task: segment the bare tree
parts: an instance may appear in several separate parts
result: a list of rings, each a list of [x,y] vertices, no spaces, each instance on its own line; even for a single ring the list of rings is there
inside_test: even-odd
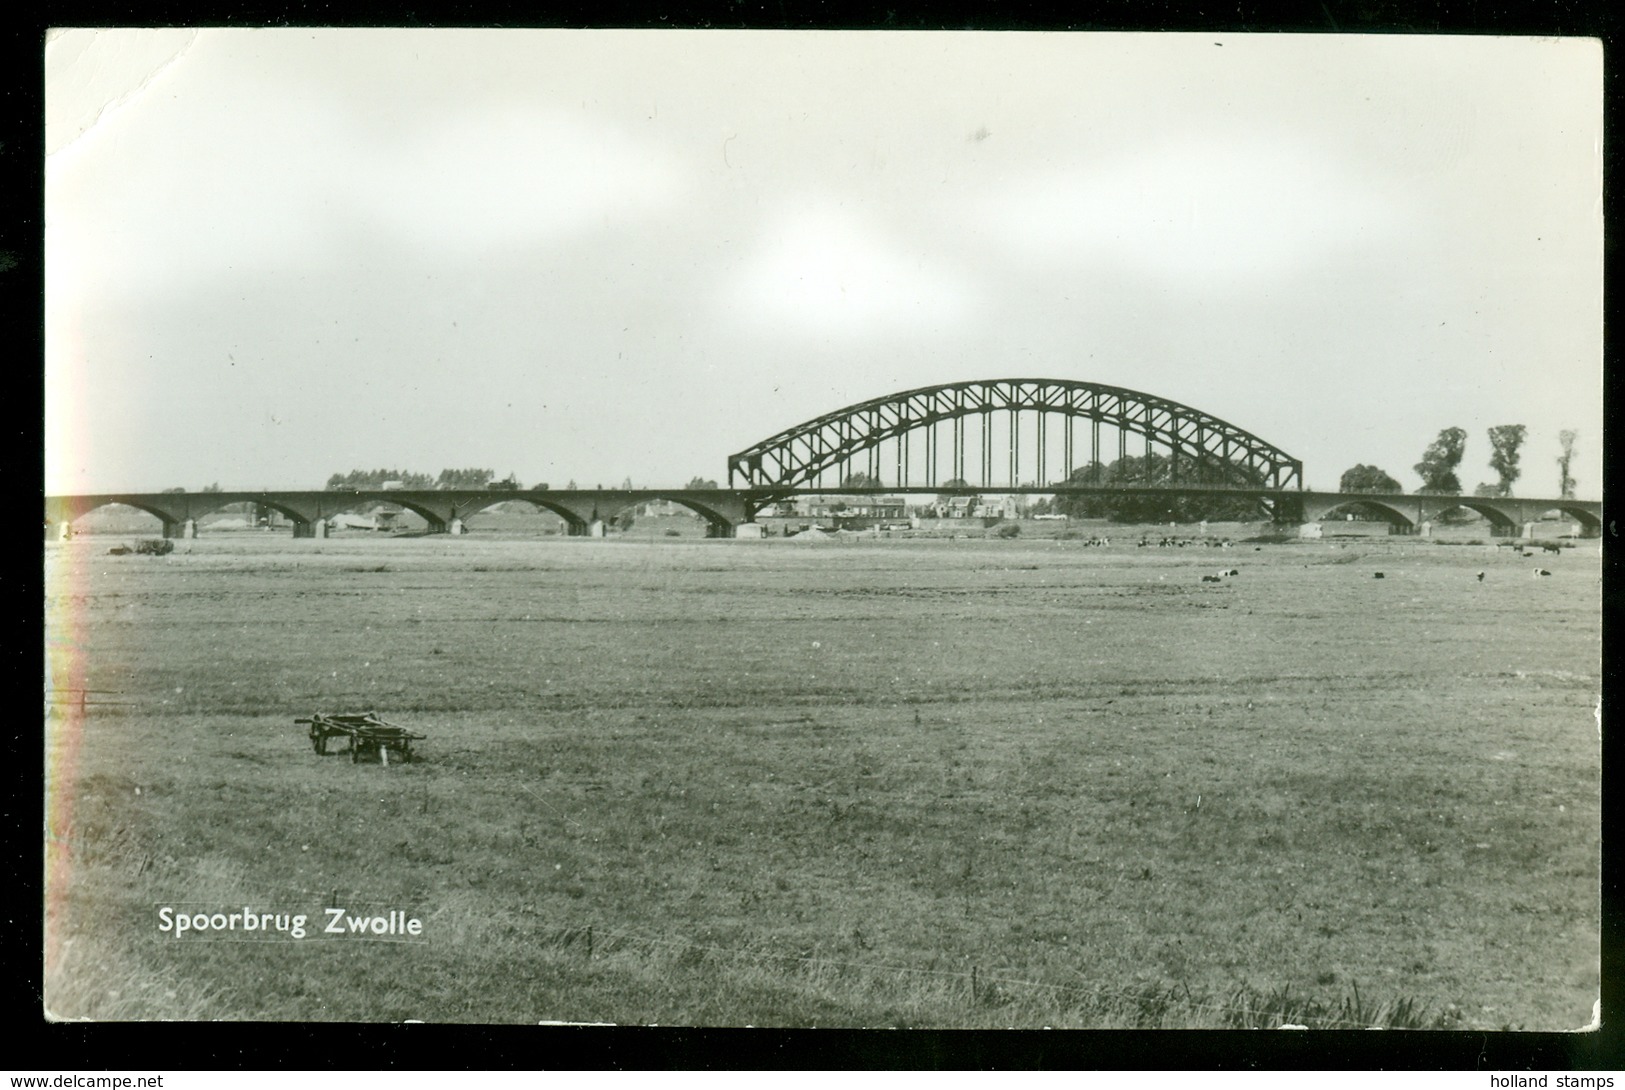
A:
[[[1577,483],[1570,473],[1574,454],[1574,449],[1578,434],[1577,430],[1565,429],[1558,434],[1562,453],[1556,460],[1560,468],[1560,498],[1573,499],[1574,490]]]

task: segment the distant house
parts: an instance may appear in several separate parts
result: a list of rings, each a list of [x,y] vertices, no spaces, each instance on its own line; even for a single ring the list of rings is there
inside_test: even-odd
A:
[[[817,518],[831,518],[839,520],[901,520],[907,517],[906,504],[902,496],[878,496],[868,495],[852,496],[832,495],[813,497],[809,505],[809,514]]]

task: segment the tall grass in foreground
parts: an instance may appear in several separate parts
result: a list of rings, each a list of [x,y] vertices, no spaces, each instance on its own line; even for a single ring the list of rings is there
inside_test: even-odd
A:
[[[1334,999],[1241,987],[1225,995],[1197,992],[1185,985],[1031,981],[985,971],[852,962],[746,946],[728,947],[589,928],[570,928],[539,938],[529,967],[536,987],[530,994],[533,1009],[512,1012],[515,1021],[587,1021],[612,1016],[642,1024],[715,1024],[741,1009],[756,1009],[758,1026],[831,1024],[893,1027],[1196,1029],[1453,1029],[1462,1024],[1455,1007],[1430,1009],[1413,998],[1371,999],[1352,987],[1350,994]],[[95,1020],[250,1020],[268,1017],[259,1001],[195,982],[178,965],[158,968],[127,963],[116,973],[91,941],[69,942],[45,977],[45,1013],[52,1018]],[[462,1021],[455,1009],[422,1010],[426,995],[391,994],[389,1020],[425,1015],[424,1021]],[[489,986],[511,985],[512,965],[464,963],[471,986],[490,973]],[[553,1008],[548,996],[570,994],[582,1007]]]
[[[1453,1005],[1434,1009],[1409,996],[1373,1001],[1353,986],[1349,994],[1332,999],[1294,995],[1287,986],[1267,992],[1244,986],[1223,995],[1200,992],[1183,985],[1077,981],[1062,983],[1019,979],[980,969],[923,968],[847,961],[740,946],[734,948],[579,928],[557,932],[549,942],[554,955],[612,987],[616,981],[641,993],[651,981],[684,977],[701,980],[719,1009],[738,1009],[743,1000],[758,1004],[770,996],[796,1012],[823,1009],[848,1024],[855,1013],[864,1025],[1070,1028],[1347,1029],[1451,1029],[1461,1026],[1462,1016]]]
[[[55,1020],[125,1021],[148,1020],[201,1021],[225,1018],[251,1019],[251,1013],[222,1008],[223,988],[199,980],[178,966],[148,966],[107,950],[104,945],[82,937],[65,940],[53,964],[45,966],[42,1015]]]

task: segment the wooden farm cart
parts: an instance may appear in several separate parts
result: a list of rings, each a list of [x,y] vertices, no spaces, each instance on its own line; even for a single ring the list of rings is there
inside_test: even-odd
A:
[[[296,724],[309,724],[309,735],[316,753],[325,756],[329,740],[338,737],[348,737],[352,762],[359,762],[363,754],[376,753],[383,764],[388,765],[390,752],[394,751],[403,762],[412,761],[412,742],[426,736],[386,722],[375,711],[362,714],[314,715],[308,718],[297,719]]]

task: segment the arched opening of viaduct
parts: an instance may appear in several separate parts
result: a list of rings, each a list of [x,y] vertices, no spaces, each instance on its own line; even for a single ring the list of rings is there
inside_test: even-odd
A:
[[[1598,536],[1601,531],[1600,504],[1565,500],[1556,501],[1510,497],[1474,497],[1425,494],[1376,496],[1329,493],[1302,493],[1303,521],[1317,522],[1350,512],[1380,518],[1402,533],[1429,532],[1435,522],[1457,510],[1471,511],[1489,521],[1491,533],[1498,536],[1533,535],[1542,521],[1554,515],[1573,521],[1582,536]]]
[[[477,526],[476,517],[494,507],[511,503],[522,503],[558,516],[564,522],[569,536],[583,536],[595,533],[594,526],[606,527],[620,521],[624,515],[653,503],[664,502],[677,505],[704,522],[707,537],[730,536],[735,525],[745,519],[743,509],[736,511],[734,519],[718,506],[678,490],[600,491],[553,494],[542,492],[516,492],[481,495],[458,503],[455,517],[471,529]]]

